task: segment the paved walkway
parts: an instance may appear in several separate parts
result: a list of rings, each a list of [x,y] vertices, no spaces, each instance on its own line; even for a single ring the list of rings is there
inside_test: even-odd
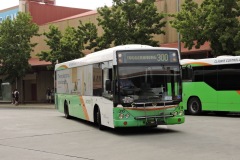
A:
[[[42,103],[25,104],[13,105],[15,104],[5,103],[0,103],[0,108],[31,108],[35,109],[33,108],[40,109],[55,109],[55,105],[54,104]]]

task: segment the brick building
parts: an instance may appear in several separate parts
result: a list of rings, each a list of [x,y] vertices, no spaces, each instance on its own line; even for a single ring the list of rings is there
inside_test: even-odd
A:
[[[67,26],[77,27],[79,24],[79,19],[83,22],[92,22],[97,25],[97,19],[98,15],[97,11],[93,10],[73,8],[58,6],[55,5],[55,0],[19,0],[19,6],[12,7],[6,10],[0,11],[0,21],[1,19],[1,13],[5,13],[14,9],[20,11],[25,12],[29,12],[33,18],[33,22],[39,25],[39,33],[48,32],[50,25],[54,25],[58,27],[63,32]],[[38,43],[34,50],[31,54],[31,58],[29,62],[32,66],[32,72],[28,74],[24,77],[16,82],[18,84],[12,84],[8,92],[16,85],[19,89],[22,94],[22,102],[41,102],[45,101],[45,94],[47,87],[54,87],[53,71],[48,70],[47,67],[51,62],[40,61],[36,55],[36,54],[49,49],[44,40],[45,39],[44,35],[39,37],[34,37],[31,42]],[[158,41],[160,46],[178,48],[178,35],[175,29],[171,27],[168,22],[164,29],[166,33],[165,35],[155,36],[154,39]],[[185,48],[183,44],[181,44],[181,54],[182,58],[201,58],[208,57],[211,52],[209,45],[209,43],[205,43],[200,49],[195,49],[189,50]],[[177,12],[178,2],[183,3],[184,0],[156,0],[155,4],[159,12],[169,13],[172,14]],[[0,82],[4,84],[4,85],[0,92],[2,92],[7,83],[2,81],[0,75]],[[0,101],[9,101],[9,98],[7,99],[0,96]],[[98,27],[99,34],[102,34],[102,28]],[[167,16],[164,20],[168,21],[171,19]],[[91,51],[87,50],[85,52],[86,54],[91,53]],[[195,0],[197,2],[201,4],[202,0]],[[7,93],[8,97],[10,96],[10,93]]]

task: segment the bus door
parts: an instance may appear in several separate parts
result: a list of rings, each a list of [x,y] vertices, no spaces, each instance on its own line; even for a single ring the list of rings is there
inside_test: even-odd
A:
[[[218,110],[221,111],[239,111],[240,109],[240,69],[239,64],[229,64],[227,65],[222,65],[218,66]]]
[[[195,67],[194,70],[194,85],[192,89],[193,95],[198,97],[200,101],[202,108],[203,112],[205,110],[216,110],[217,108],[217,71],[216,66],[206,66],[204,67]]]

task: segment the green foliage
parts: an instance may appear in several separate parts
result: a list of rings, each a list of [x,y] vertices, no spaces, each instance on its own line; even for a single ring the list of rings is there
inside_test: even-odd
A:
[[[200,6],[192,0],[185,0],[185,1],[180,12],[173,16],[175,19],[171,23],[173,27],[177,29],[180,33],[182,37],[181,41],[185,43],[185,47],[187,47],[190,49],[193,47],[198,48],[206,42],[209,41],[212,49],[213,56],[224,55],[240,55],[240,26],[238,18],[240,13],[240,0],[204,0]]]
[[[165,16],[162,14],[157,12],[157,8],[154,4],[155,0],[143,0],[142,3],[137,2],[137,0],[113,0],[113,5],[110,9],[106,6],[98,9],[98,12],[100,15],[97,20],[99,21],[98,25],[102,27],[104,31],[102,37],[97,37],[93,44],[92,44],[90,48],[96,46],[95,50],[100,50],[105,48],[109,48],[111,44],[115,45],[134,44],[143,44],[155,46],[159,46],[159,42],[154,40],[153,39],[153,35],[164,34],[164,31],[160,29],[165,26],[166,22],[162,20]]]
[[[98,36],[97,35],[97,29],[95,25],[93,23],[89,22],[85,24],[84,24],[80,21],[79,20],[80,25],[78,26],[77,31],[78,36],[82,38],[83,39],[83,43],[86,44],[85,49],[90,49],[97,45],[97,44],[96,40]]]
[[[46,44],[50,47],[50,51],[43,51],[37,54],[41,60],[50,61],[53,65],[57,62],[62,62],[82,57],[83,55],[82,51],[86,49],[90,50],[94,48],[95,51],[104,49],[108,48],[112,45],[133,44],[146,44],[154,46],[159,46],[159,42],[152,39],[155,34],[164,34],[164,31],[160,29],[165,26],[166,22],[162,21],[164,15],[157,12],[157,8],[154,4],[155,0],[145,0],[141,3],[139,3],[135,0],[113,0],[113,4],[112,8],[108,8],[107,6],[97,9],[101,17],[102,18],[98,17],[99,26],[103,27],[103,35],[99,37],[98,32],[96,25],[90,22],[83,24],[80,20],[80,24],[77,29],[70,27],[66,29],[63,35],[56,26],[49,26],[50,31],[44,34],[47,39],[45,39]]]
[[[37,44],[35,43],[30,43],[30,39],[34,36],[38,36],[38,27],[36,24],[32,23],[32,19],[30,15],[26,13],[19,12],[15,20],[5,19],[0,25],[0,59],[1,63],[0,72],[1,75],[7,75],[7,76],[6,80],[10,82],[14,82],[16,78],[23,77],[29,70],[31,66],[29,65],[28,61],[30,58],[30,54],[33,49]]]
[[[50,47],[50,51],[41,51],[43,52],[37,54],[38,57],[39,55],[40,60],[50,61],[53,65],[49,68],[55,67],[54,66],[57,61],[60,63],[66,61],[72,60],[83,56],[82,50],[84,49],[84,40],[82,36],[78,34],[79,31],[72,27],[68,26],[65,30],[64,34],[62,34],[58,27],[54,26],[51,25],[49,28],[49,32],[44,32],[44,36],[45,35],[47,39],[45,39],[46,44]]]
[[[46,44],[50,47],[50,51],[43,51],[40,53],[36,55],[39,56],[40,60],[50,61],[53,65],[59,58],[60,60],[61,53],[60,48],[60,41],[62,37],[62,35],[60,31],[59,31],[57,27],[51,25],[49,28],[51,30],[48,33],[44,32],[44,35],[48,38],[46,39],[45,40]]]
[[[62,54],[60,60],[61,62],[70,60],[78,58],[83,56],[82,50],[84,49],[83,44],[83,39],[77,35],[77,32],[75,28],[71,27],[67,27],[63,36],[60,41]]]

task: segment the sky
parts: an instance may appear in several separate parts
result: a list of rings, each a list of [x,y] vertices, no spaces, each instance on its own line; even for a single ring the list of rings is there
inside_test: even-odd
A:
[[[112,0],[56,0],[56,5],[61,6],[71,7],[78,8],[89,9],[96,10],[96,8],[101,7],[105,5],[110,6],[112,5]],[[1,10],[15,6],[17,6],[19,4],[19,0],[0,0],[0,10]]]

